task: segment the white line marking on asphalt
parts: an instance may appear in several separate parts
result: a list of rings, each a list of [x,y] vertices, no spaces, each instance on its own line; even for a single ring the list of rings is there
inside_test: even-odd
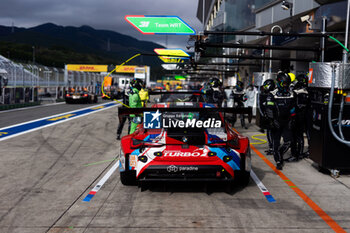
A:
[[[250,175],[251,177],[257,185],[260,190],[264,195],[269,202],[276,202],[276,201],[265,186],[256,175],[253,170],[251,170]]]
[[[92,198],[101,188],[105,183],[117,169],[119,166],[119,160],[118,160],[103,177],[95,186],[88,194],[82,201],[89,202]]]

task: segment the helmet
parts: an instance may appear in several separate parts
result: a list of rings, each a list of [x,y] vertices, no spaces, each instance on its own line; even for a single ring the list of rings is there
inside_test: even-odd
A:
[[[276,87],[275,81],[272,79],[269,79],[265,80],[263,84],[263,88],[266,92],[270,92],[274,90]]]
[[[296,78],[295,74],[290,72],[291,73],[288,73],[289,76],[291,80],[291,82],[293,82],[297,79]]]
[[[244,84],[242,83],[244,82],[238,81],[237,80],[236,87],[237,91],[243,91]]]
[[[130,86],[133,88],[136,88],[137,90],[141,90],[143,85],[143,81],[140,79],[134,79],[136,78],[132,79],[130,82]]]
[[[297,82],[298,86],[304,87],[307,87],[308,85],[308,76],[304,74],[299,74],[296,79],[297,79],[298,83]]]
[[[291,80],[290,76],[286,73],[282,72],[279,72],[277,76],[277,81],[276,79],[277,87],[278,89],[283,92],[288,92],[290,84],[291,84]]]
[[[209,83],[208,83],[210,87],[215,88],[222,86],[222,81],[221,83],[220,79],[216,78],[211,78],[213,79],[210,79]]]

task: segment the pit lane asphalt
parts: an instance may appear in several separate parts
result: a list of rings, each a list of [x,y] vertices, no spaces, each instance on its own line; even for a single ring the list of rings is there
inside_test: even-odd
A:
[[[216,186],[206,191],[203,184],[157,185],[143,192],[136,186],[124,186],[120,183],[118,172],[114,173],[89,203],[81,201],[108,170],[114,162],[85,166],[84,164],[115,158],[119,152],[119,144],[115,140],[117,107],[103,111],[6,140],[0,143],[0,232],[170,232],[303,232],[333,232],[331,228],[268,166],[252,151],[253,169],[258,176],[276,199],[276,203],[269,203],[253,181],[243,189],[236,188],[232,193],[226,193],[224,187]],[[350,190],[347,185],[350,177],[343,174],[340,179],[334,179],[327,174],[319,173],[312,165],[310,160],[303,160],[296,163],[287,163],[282,172],[316,203],[346,231],[350,231]],[[256,126],[252,126],[247,130],[236,127],[244,135],[251,136],[259,133]],[[268,145],[264,144],[255,146],[262,154]],[[273,161],[272,156],[267,156],[268,160]]]
[[[98,103],[92,104],[68,104],[64,103],[52,104],[41,105],[32,107],[24,108],[20,108],[8,111],[0,111],[0,128],[6,127],[12,125],[37,119],[54,115],[67,112],[76,110],[105,103],[112,102],[109,100],[103,100],[99,99]]]

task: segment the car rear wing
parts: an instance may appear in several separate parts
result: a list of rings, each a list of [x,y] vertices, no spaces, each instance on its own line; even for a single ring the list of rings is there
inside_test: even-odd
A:
[[[160,113],[169,112],[196,112],[200,113],[219,112],[226,114],[243,114],[248,115],[248,120],[251,121],[252,117],[252,109],[251,107],[245,108],[214,108],[210,107],[210,108],[188,107],[169,107],[171,108],[165,107],[154,107],[148,108],[150,107],[142,108],[129,108],[119,107],[118,110],[118,115],[120,120],[123,115],[128,115],[132,114],[139,115],[144,113],[145,112],[154,112],[159,111]]]

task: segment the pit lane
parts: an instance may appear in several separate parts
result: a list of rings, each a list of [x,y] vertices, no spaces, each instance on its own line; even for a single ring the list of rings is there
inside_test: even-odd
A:
[[[108,100],[103,100],[99,98],[98,103],[90,104],[66,104],[65,102],[54,104],[49,104],[41,105],[33,107],[21,108],[5,111],[0,111],[0,128],[33,120],[59,114],[76,110],[92,106],[99,105],[103,103],[108,103],[112,101]]]
[[[0,142],[0,196],[0,232],[162,232],[166,231],[185,232],[215,232],[219,231],[246,232],[332,232],[332,228],[283,180],[252,150],[253,170],[276,200],[274,203],[268,202],[252,179],[248,187],[235,189],[230,193],[226,192],[225,187],[215,186],[208,187],[203,184],[170,184],[156,185],[142,192],[137,186],[124,186],[120,183],[118,172],[113,173],[90,202],[83,202],[84,198],[113,165],[116,161],[92,164],[96,162],[115,159],[119,150],[119,143],[115,141],[115,133],[117,125],[117,108],[112,108]],[[346,174],[335,180],[327,174],[319,173],[309,160],[305,159],[296,163],[287,163],[282,172],[290,180],[347,232],[350,227],[350,177]],[[247,130],[236,127],[241,133],[250,137],[260,133],[254,124]],[[264,155],[267,144],[253,146]],[[17,119],[22,122],[30,120],[24,117],[31,114],[25,112]],[[268,161],[273,161],[272,156],[265,156]]]

